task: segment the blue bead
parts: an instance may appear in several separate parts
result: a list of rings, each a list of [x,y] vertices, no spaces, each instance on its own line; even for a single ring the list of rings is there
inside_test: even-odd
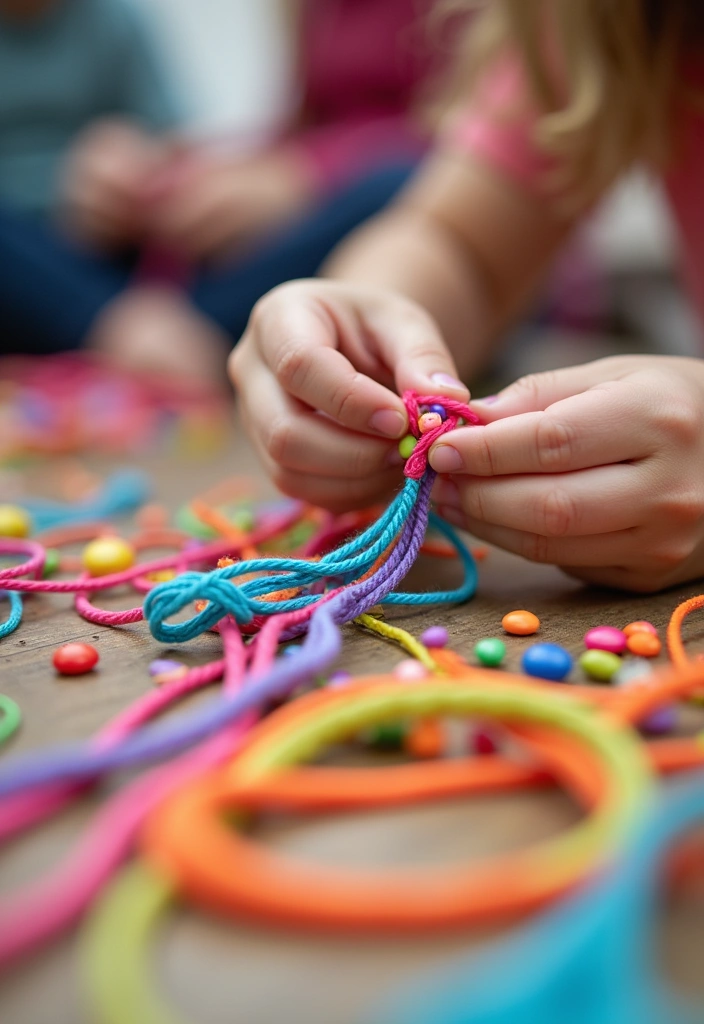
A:
[[[447,417],[447,412],[444,406],[440,404],[433,404],[428,407],[429,412],[437,413],[444,421]]]
[[[569,652],[559,645],[550,643],[539,643],[531,646],[524,653],[521,660],[522,670],[528,675],[553,681],[562,681],[569,673],[573,664],[573,659]]]

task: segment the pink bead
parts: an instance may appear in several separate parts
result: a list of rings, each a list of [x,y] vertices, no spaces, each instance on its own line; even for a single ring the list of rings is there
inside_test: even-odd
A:
[[[418,421],[418,426],[421,434],[427,433],[431,430],[435,429],[441,425],[443,421],[441,416],[437,413],[432,412],[428,412],[421,415]]]
[[[393,671],[394,677],[407,681],[421,679],[427,677],[428,671],[423,664],[415,659],[405,659],[396,666]]]
[[[487,756],[497,752],[498,747],[496,742],[490,731],[483,729],[478,729],[474,735],[472,745],[475,753],[479,756]]]
[[[617,655],[622,653],[626,650],[627,642],[626,634],[621,630],[611,626],[599,626],[590,630],[585,634],[584,641],[585,646],[589,649],[603,650]]]

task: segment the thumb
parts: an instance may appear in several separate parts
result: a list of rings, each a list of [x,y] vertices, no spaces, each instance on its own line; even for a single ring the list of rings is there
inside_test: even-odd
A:
[[[588,390],[595,385],[604,381],[604,368],[596,362],[556,370],[532,374],[522,377],[495,395],[473,401],[472,407],[480,416],[483,424],[525,412],[543,411],[557,402]]]
[[[437,326],[429,315],[415,304],[405,300],[392,303],[386,303],[381,307],[367,313],[367,325],[374,334],[380,355],[393,374],[397,390],[401,395],[406,390],[413,390],[421,394],[444,395],[466,403],[470,391],[459,378],[455,363]]]

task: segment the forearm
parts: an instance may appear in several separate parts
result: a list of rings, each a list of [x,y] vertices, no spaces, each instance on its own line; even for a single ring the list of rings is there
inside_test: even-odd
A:
[[[439,221],[421,212],[402,205],[376,218],[353,234],[332,256],[324,268],[325,276],[369,286],[387,288],[417,302],[433,317],[453,355],[461,376],[466,380],[481,366],[487,347],[496,331],[496,309],[480,267],[468,256],[459,243]]]
[[[433,157],[391,209],[356,232],[334,254],[323,271],[328,276],[391,289],[421,304],[438,324],[463,376],[471,375],[480,364],[501,330],[527,306],[570,227],[570,222],[557,219],[548,208],[488,169],[446,153]]]

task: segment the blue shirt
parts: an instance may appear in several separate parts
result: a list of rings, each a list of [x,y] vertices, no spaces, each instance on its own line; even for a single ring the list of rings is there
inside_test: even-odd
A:
[[[23,211],[45,212],[54,204],[58,167],[75,136],[95,119],[110,116],[124,116],[156,131],[173,127],[179,120],[177,107],[150,40],[149,33],[137,10],[126,0],[56,0],[39,16],[18,21],[0,13],[0,202]]]

